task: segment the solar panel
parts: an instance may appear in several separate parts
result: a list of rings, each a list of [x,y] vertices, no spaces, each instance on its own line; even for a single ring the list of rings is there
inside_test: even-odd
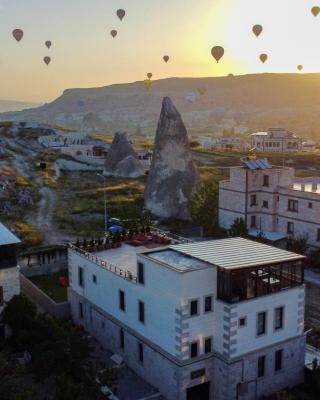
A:
[[[262,170],[267,169],[271,169],[272,167],[267,160],[261,159],[257,160],[246,160],[244,161],[244,165],[248,168],[252,170],[260,169]]]

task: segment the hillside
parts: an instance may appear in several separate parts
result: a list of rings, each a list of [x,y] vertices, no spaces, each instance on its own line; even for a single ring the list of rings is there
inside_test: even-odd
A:
[[[34,109],[11,113],[0,114],[1,120],[31,120],[62,125],[68,127],[98,132],[120,130],[126,130],[130,133],[154,133],[163,96],[170,96],[180,110],[189,132],[198,134],[212,132],[220,132],[224,128],[230,129],[234,125],[238,131],[261,129],[273,126],[282,126],[299,134],[320,139],[320,74],[254,74],[250,75],[209,78],[172,78],[154,81],[151,90],[146,90],[142,82],[114,85],[99,88],[79,89],[68,89],[58,98],[50,103]]]
[[[1,113],[10,112],[15,112],[40,106],[40,104],[38,103],[24,102],[18,101],[4,100],[0,100],[0,111]]]

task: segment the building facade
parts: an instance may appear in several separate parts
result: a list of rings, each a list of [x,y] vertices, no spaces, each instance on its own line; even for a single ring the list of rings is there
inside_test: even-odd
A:
[[[219,223],[222,228],[229,230],[236,218],[242,218],[246,223],[248,230],[257,230],[268,235],[275,232],[285,236],[302,237],[306,238],[309,246],[315,248],[320,248],[320,193],[319,178],[312,178],[296,179],[293,168],[276,166],[266,169],[262,169],[257,165],[251,168],[245,166],[230,168],[230,180],[220,182],[219,193]]]
[[[10,301],[14,295],[18,295],[20,292],[20,287],[19,268],[17,263],[16,250],[17,246],[21,241],[11,233],[4,225],[0,223],[0,339],[5,337],[8,333],[5,325],[1,323],[1,316],[6,303]]]
[[[166,400],[253,400],[258,396],[270,394],[303,381],[304,357],[305,350],[304,317],[303,257],[289,252],[240,238],[183,244],[128,254],[129,249],[123,248],[90,254],[73,247],[69,251],[69,276],[70,282],[69,297],[73,317],[76,323],[84,326],[102,345],[123,357],[127,365],[157,389]],[[112,264],[116,259],[121,267]]]
[[[267,132],[259,132],[251,134],[251,143],[252,147],[257,149],[257,151],[266,152],[296,152],[302,150],[302,139],[298,137],[293,133],[289,132],[282,128],[269,128]]]

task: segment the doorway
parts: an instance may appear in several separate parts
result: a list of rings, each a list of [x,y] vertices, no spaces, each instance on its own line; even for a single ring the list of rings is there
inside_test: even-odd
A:
[[[205,382],[205,383],[195,386],[192,387],[187,389],[187,400],[209,400],[210,396],[210,382]]]

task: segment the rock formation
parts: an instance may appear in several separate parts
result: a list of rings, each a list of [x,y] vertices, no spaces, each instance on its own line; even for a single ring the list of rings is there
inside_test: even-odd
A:
[[[199,184],[200,180],[193,162],[187,131],[179,113],[172,102],[170,98],[166,97],[163,101],[161,113],[156,134],[154,150],[152,163],[145,192],[145,205],[152,213],[160,217],[168,218],[189,219],[188,204],[190,199],[196,191]]]
[[[144,171],[132,146],[127,137],[126,133],[117,132],[114,137],[112,144],[109,150],[107,155],[105,164],[104,175],[109,176],[121,177],[134,178],[144,175]]]

